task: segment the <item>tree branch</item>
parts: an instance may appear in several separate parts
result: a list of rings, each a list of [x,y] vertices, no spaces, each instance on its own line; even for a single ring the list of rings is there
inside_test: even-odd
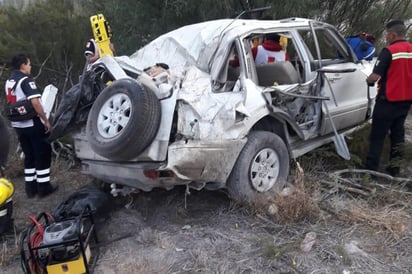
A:
[[[363,169],[342,169],[344,170],[339,170],[332,173],[333,174],[339,176],[344,173],[361,173],[370,174],[379,177],[387,179],[391,181],[402,182],[406,182],[411,183],[412,181],[411,179],[399,177],[394,177],[390,175],[383,173],[371,170]]]
[[[40,67],[38,74],[32,78],[34,79],[38,78],[41,74],[44,67],[46,63],[51,56],[52,55],[52,51],[51,50],[49,54],[43,62],[41,66]]]

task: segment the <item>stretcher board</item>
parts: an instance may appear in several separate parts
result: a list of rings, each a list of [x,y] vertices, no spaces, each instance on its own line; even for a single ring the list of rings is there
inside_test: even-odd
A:
[[[50,84],[46,86],[41,97],[41,100],[43,108],[47,118],[49,118],[54,106],[56,97],[58,90],[58,88],[51,84]]]

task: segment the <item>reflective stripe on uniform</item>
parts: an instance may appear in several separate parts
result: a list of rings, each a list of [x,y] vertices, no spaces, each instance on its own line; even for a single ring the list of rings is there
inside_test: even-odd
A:
[[[0,217],[6,216],[7,214],[7,209],[3,209],[5,210],[0,210]]]
[[[29,182],[28,183],[32,182],[36,180],[36,172],[35,168],[31,168],[27,169],[24,169],[25,178],[25,182]]]
[[[25,176],[25,182],[31,182],[36,180],[36,176]]]
[[[408,59],[412,58],[412,53],[406,52],[397,52],[399,53],[392,54],[392,60],[403,59]]]
[[[50,177],[48,176],[46,177],[41,177],[39,178],[38,176],[37,180],[37,183],[46,183],[50,181]]]
[[[46,168],[48,169],[38,170],[36,170],[37,176],[37,183],[46,183],[50,181],[50,168]]]
[[[41,175],[49,175],[50,171],[50,168],[46,168],[48,169],[38,170],[36,172],[38,176]]]

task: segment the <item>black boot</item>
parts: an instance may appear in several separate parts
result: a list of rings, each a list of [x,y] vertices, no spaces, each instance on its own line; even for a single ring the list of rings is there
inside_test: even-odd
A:
[[[49,182],[45,183],[38,183],[38,196],[41,198],[45,197],[54,192],[58,189],[58,185],[54,185]]]
[[[25,185],[25,191],[28,198],[32,198],[36,195],[38,190],[37,189],[37,182],[26,182]]]

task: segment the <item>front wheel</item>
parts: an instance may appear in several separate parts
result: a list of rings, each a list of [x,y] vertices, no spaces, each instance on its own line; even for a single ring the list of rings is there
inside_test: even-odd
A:
[[[252,204],[257,204],[264,203],[268,197],[272,197],[275,191],[284,187],[289,171],[289,154],[286,146],[282,139],[274,133],[263,131],[253,131],[248,135],[248,140],[240,154],[228,180],[228,191],[231,198],[241,203]]]

